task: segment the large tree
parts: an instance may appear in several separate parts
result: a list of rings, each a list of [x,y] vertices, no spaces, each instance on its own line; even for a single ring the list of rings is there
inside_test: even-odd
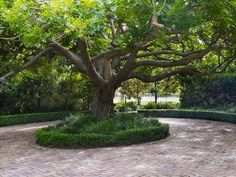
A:
[[[16,46],[20,46],[18,53],[13,50],[11,57],[15,56],[15,61],[25,62],[21,67],[17,68],[13,65],[11,72],[4,74],[0,79],[3,81],[35,64],[41,57],[50,60],[55,57],[65,58],[70,61],[70,66],[87,75],[96,89],[93,101],[93,111],[96,116],[108,116],[112,113],[114,92],[125,81],[136,78],[144,82],[152,82],[159,81],[172,76],[184,74],[197,74],[205,72],[221,72],[235,60],[236,24],[235,26],[236,12],[235,1],[224,0],[130,0],[10,0],[0,0],[0,19],[1,23],[0,30],[0,40],[3,47],[10,42],[14,43],[9,49]],[[5,58],[1,57],[4,66],[11,62],[12,58],[6,60],[6,54]],[[10,34],[15,36],[6,36]]]

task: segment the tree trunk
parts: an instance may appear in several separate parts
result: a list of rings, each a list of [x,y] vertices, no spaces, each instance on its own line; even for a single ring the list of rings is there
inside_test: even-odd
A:
[[[139,96],[138,101],[138,106],[141,107],[141,106],[142,102],[141,104],[142,98],[143,97]]]
[[[154,89],[155,99],[155,103],[157,103],[158,94],[157,91],[157,82],[154,82],[155,89],[154,87],[155,91]]]
[[[114,106],[113,101],[115,89],[112,87],[108,87],[104,88],[98,88],[95,93],[93,99],[93,114],[98,118],[106,118],[111,117],[111,116],[114,112]]]

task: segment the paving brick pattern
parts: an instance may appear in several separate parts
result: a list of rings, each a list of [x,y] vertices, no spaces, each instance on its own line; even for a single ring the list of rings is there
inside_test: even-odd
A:
[[[223,123],[214,121],[164,118],[159,121],[171,124],[171,134],[167,139],[155,142],[130,146],[93,149],[80,149],[74,150],[42,148],[34,144],[35,139],[34,132],[37,129],[49,125],[55,124],[57,122],[38,123],[0,128],[0,177],[62,177],[60,176],[70,177],[149,177],[236,177],[236,124]]]

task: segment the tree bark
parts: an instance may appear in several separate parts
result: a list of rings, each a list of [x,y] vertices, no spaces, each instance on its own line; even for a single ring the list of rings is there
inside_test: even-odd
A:
[[[104,88],[97,88],[94,95],[93,100],[93,113],[95,117],[100,118],[107,118],[111,117],[114,112],[114,105],[113,101],[115,89],[112,87],[108,87]]]

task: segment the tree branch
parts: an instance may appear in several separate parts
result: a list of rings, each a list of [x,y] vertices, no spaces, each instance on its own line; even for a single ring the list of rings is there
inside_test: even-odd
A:
[[[87,69],[87,73],[89,77],[90,77],[93,82],[95,86],[99,86],[104,85],[104,80],[100,74],[98,73],[93,64],[91,60],[91,58],[89,54],[88,49],[87,42],[81,39],[78,39],[78,46],[80,50],[80,53],[82,57],[82,59]]]
[[[18,41],[18,40],[21,35],[17,35],[19,36],[11,37],[0,37],[0,40],[4,40],[13,41]]]
[[[8,73],[1,77],[0,78],[0,82],[1,82],[7,79],[8,78],[9,78],[26,69],[33,65],[35,63],[50,50],[52,49],[48,48],[46,49],[45,49],[36,55],[28,62],[24,64],[24,65],[17,69]]]
[[[125,55],[121,53],[119,49],[112,49],[108,51],[107,51],[96,56],[92,58],[92,63],[96,63],[98,61],[102,59],[111,59],[121,55]]]
[[[163,67],[168,67],[183,66],[188,64],[191,60],[187,59],[184,59],[176,61],[168,61],[162,62],[155,60],[151,60],[145,59],[147,60],[143,60],[136,62],[137,63],[133,66],[136,68],[142,66],[148,66]]]
[[[134,60],[128,60],[123,68],[116,76],[116,80],[117,84],[121,83],[132,71],[133,70],[141,66],[150,66],[166,68],[167,67],[186,66],[191,62],[195,60],[200,60],[207,54],[211,51],[211,49],[210,47],[203,50],[196,51],[189,53],[188,54],[188,55],[184,57],[180,60],[172,61],[168,61],[162,62],[155,60],[138,60],[140,61]]]
[[[137,43],[136,42],[136,46],[135,44],[137,50],[138,50],[143,47],[146,43],[151,41],[155,38],[159,31],[165,27],[164,25],[157,22],[157,14],[155,4],[155,0],[152,0],[153,5],[153,9],[151,22],[151,26],[152,30],[144,39],[144,40]]]
[[[127,56],[127,59],[129,59],[125,64],[121,71],[117,74],[116,79],[118,83],[120,79],[121,81],[122,79],[122,78],[128,75],[132,69],[136,61],[135,60],[137,56],[137,54],[148,42],[153,41],[156,37],[159,31],[165,27],[164,25],[158,23],[157,21],[157,17],[155,5],[155,0],[152,0],[153,5],[153,9],[151,23],[151,32],[147,34],[147,36],[142,40],[134,44],[135,48],[135,49],[131,51],[129,56]],[[121,62],[121,59],[120,60]]]
[[[162,5],[157,14],[160,14],[164,7],[166,3],[166,0],[164,0],[163,4]]]
[[[108,17],[109,18],[109,22],[111,27],[112,36],[112,40],[111,44],[113,47],[116,46],[115,41],[116,36],[116,32],[115,28],[114,19],[111,13]]]
[[[48,40],[49,47],[50,45],[52,48],[53,49],[62,56],[68,59],[73,63],[78,65],[80,70],[85,73],[87,72],[87,71],[86,67],[85,67],[83,62],[80,57],[77,56],[67,49],[62,46],[58,43],[54,41],[50,40]]]
[[[155,51],[139,54],[138,53],[137,58],[148,57],[149,56],[153,56],[167,54],[173,54],[181,56],[182,56],[184,55],[179,52],[171,50],[163,50],[161,51]]]
[[[180,74],[197,75],[201,75],[201,73],[197,71],[193,70],[190,68],[184,67],[186,68],[179,68],[175,70],[171,71],[168,71],[160,73],[155,76],[149,76],[142,73],[133,72],[132,71],[129,75],[126,79],[126,80],[133,79],[135,78],[147,83],[152,82],[159,81],[169,77],[174,76]]]
[[[209,47],[205,49],[195,50],[197,51],[184,52],[182,53],[177,51],[171,50],[166,50],[156,51],[148,52],[140,54],[137,55],[136,58],[140,58],[145,57],[154,56],[158,55],[171,54],[179,56],[186,57],[192,55],[196,55],[202,52],[207,51],[211,49],[210,47]],[[125,58],[127,58],[126,56]]]
[[[230,64],[236,59],[236,58],[232,56],[230,57],[229,57],[217,66],[212,70],[217,73],[225,72],[225,71]],[[221,66],[222,68],[220,71]]]
[[[211,48],[207,48],[207,49],[196,51],[190,53],[187,56],[183,53],[184,54],[177,54],[179,55],[186,56],[182,58],[183,59],[178,60],[174,60],[174,61],[170,59],[170,61],[161,61],[149,59],[136,61],[132,63],[131,63],[125,67],[123,67],[125,68],[121,71],[126,73],[124,74],[127,75],[133,70],[141,66],[148,66],[161,67],[165,68],[168,67],[185,66],[189,64],[191,62],[195,60],[200,60],[207,54],[211,51]],[[164,50],[163,54],[165,52]],[[124,77],[124,76],[125,75],[121,76]],[[118,76],[120,76],[119,74]],[[167,52],[168,54],[168,51]],[[125,69],[127,70],[124,70]]]
[[[189,64],[191,61],[196,60],[200,60],[207,54],[211,51],[208,47],[207,49],[196,51],[198,52],[193,52],[186,56],[185,54],[177,54],[180,55],[185,56],[183,59],[175,61],[168,61],[162,62],[155,60],[141,60],[136,62],[135,66],[132,67],[136,68],[140,66],[147,66],[164,67],[168,67],[183,66]]]
[[[123,58],[116,58],[116,62],[113,63],[113,67],[117,65],[124,59],[128,59],[121,71],[116,75],[115,79],[118,84],[122,79],[123,78],[127,76],[131,71],[136,62],[137,55],[139,51],[145,47],[146,47],[147,44],[155,39],[159,31],[165,27],[163,24],[159,24],[157,21],[157,14],[155,0],[151,0],[151,1],[153,5],[153,9],[150,27],[151,27],[151,32],[148,33],[144,39],[134,44],[135,48],[132,50],[128,56],[122,59]]]

